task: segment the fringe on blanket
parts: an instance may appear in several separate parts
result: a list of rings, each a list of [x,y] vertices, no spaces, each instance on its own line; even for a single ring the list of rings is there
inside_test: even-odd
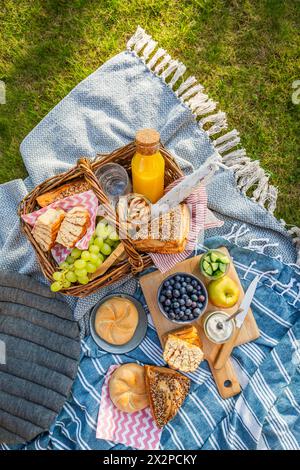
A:
[[[189,107],[202,129],[207,133],[216,149],[222,157],[224,164],[233,171],[237,186],[244,195],[251,191],[251,199],[266,209],[269,213],[273,214],[276,208],[278,189],[269,183],[270,176],[262,169],[258,160],[251,160],[247,155],[245,149],[240,146],[239,132],[235,129],[226,133],[222,133],[228,127],[226,113],[216,109],[218,103],[208,97],[204,92],[204,88],[193,75],[182,81],[186,70],[185,65],[179,61],[175,60],[163,49],[158,47],[157,42],[139,26],[127,43],[127,49],[140,57],[151,72],[158,76],[173,90],[175,94],[183,103]],[[287,231],[293,238],[298,254],[297,264],[300,264],[300,228],[292,227]]]

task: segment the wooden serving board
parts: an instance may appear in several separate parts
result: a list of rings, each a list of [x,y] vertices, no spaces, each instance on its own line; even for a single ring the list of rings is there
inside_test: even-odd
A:
[[[176,267],[164,274],[158,271],[145,275],[140,278],[140,283],[162,345],[163,347],[163,336],[170,331],[180,327],[180,325],[172,322],[165,317],[160,311],[157,302],[157,295],[158,289],[163,280],[172,274],[179,272],[191,273],[197,277],[207,286],[210,280],[201,275],[199,268],[199,264],[202,254],[179,263]],[[241,389],[232,364],[229,359],[222,369],[214,369],[213,364],[220,349],[221,345],[217,345],[209,341],[204,334],[200,318],[193,323],[197,328],[202,342],[204,355],[209,364],[218,388],[220,395],[224,398],[228,398],[237,394]],[[254,340],[259,337],[259,331],[251,309],[249,310],[237,339],[236,345],[243,344]],[[244,296],[244,292],[236,271],[231,261],[227,275],[237,282],[240,289],[240,295],[237,304],[230,308],[221,309],[229,314],[234,313],[238,308]],[[220,309],[208,301],[206,312],[216,311]],[[225,247],[217,248],[224,253],[230,258],[229,252]],[[189,323],[184,323],[183,326]]]

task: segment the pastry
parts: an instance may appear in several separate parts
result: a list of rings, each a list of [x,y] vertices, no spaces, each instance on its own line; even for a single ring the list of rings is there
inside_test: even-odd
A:
[[[107,342],[114,345],[122,345],[130,341],[134,334],[138,323],[138,312],[133,302],[125,298],[119,297],[112,297],[103,303],[99,308],[96,314],[95,321],[95,329],[98,335]]]
[[[57,235],[62,222],[65,217],[65,212],[60,209],[56,209],[50,208],[47,210],[37,218],[36,222],[32,231],[32,235],[43,251],[47,252],[54,246]]]
[[[190,214],[188,206],[184,203],[182,203],[167,213],[156,219],[151,220],[149,224],[143,224],[140,229],[134,236],[132,240],[133,245],[138,251],[145,252],[164,253],[169,254],[182,252],[185,248],[190,228]]]
[[[63,221],[60,227],[56,240],[56,242],[68,248],[73,248],[79,239],[80,240],[84,236],[87,230],[90,220],[89,212],[84,208],[80,206],[76,206],[69,211]]]
[[[75,179],[72,181],[61,186],[57,189],[52,190],[45,193],[37,197],[36,200],[40,207],[44,207],[58,200],[60,200],[73,195],[87,191],[91,188],[89,184],[82,178],[80,179]]]
[[[119,366],[113,373],[109,382],[109,391],[110,397],[115,406],[120,410],[129,413],[135,412],[146,408],[149,404],[148,396],[146,391],[144,367],[134,363],[130,363]]]
[[[149,398],[150,406],[153,417],[158,427],[164,427],[169,421],[173,419],[182,405],[189,392],[190,384],[190,379],[176,371],[163,367],[149,366],[145,366],[146,387]]]
[[[200,341],[197,330],[193,325],[188,327],[182,328],[166,335],[166,339],[163,356],[168,365],[174,369],[184,372],[192,372],[197,369],[204,357]]]

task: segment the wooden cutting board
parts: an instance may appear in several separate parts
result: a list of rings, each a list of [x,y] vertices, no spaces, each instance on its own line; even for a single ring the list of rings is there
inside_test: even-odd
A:
[[[158,271],[145,275],[140,278],[140,283],[155,326],[162,345],[163,347],[163,335],[179,327],[179,325],[170,321],[160,312],[157,302],[157,295],[158,289],[163,280],[171,274],[182,272],[190,273],[198,277],[207,287],[209,280],[200,274],[199,263],[202,255],[188,259],[180,263],[173,269],[164,274]],[[197,327],[203,346],[204,355],[209,364],[220,394],[224,398],[229,398],[239,393],[241,389],[232,364],[229,359],[222,369],[214,369],[213,364],[221,346],[222,345],[216,345],[208,340],[203,331],[200,319],[192,323]],[[243,344],[254,340],[259,337],[259,330],[250,308],[237,338],[236,345]],[[239,284],[240,292],[239,300],[236,305],[230,308],[224,309],[228,314],[234,313],[238,308],[244,296],[244,292],[236,271],[232,262],[231,263],[227,275]],[[208,301],[206,312],[211,312],[219,309]],[[229,252],[225,247],[217,248],[224,253],[230,258]]]

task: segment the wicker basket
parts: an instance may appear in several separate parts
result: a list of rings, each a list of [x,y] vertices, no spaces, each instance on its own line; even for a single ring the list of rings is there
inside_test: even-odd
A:
[[[121,148],[116,150],[110,154],[99,155],[92,161],[86,158],[79,159],[76,166],[68,171],[48,179],[38,186],[25,197],[21,202],[19,206],[19,214],[23,231],[31,243],[35,251],[42,270],[46,278],[51,282],[53,273],[57,270],[57,264],[50,253],[43,252],[31,234],[32,227],[21,218],[22,215],[28,214],[38,209],[39,207],[36,201],[37,197],[51,190],[56,189],[63,185],[77,178],[84,177],[95,193],[101,204],[106,206],[108,218],[115,222],[118,229],[118,221],[115,220],[115,214],[100,186],[94,172],[103,165],[110,162],[115,162],[121,164],[130,174],[131,170],[131,160],[135,152],[135,143],[131,143]],[[115,264],[104,274],[92,280],[87,285],[75,285],[61,291],[62,294],[78,297],[85,297],[97,291],[102,287],[109,285],[119,280],[130,273],[135,274],[152,265],[152,261],[149,255],[137,253],[133,247],[129,239],[122,241],[128,258]],[[170,153],[161,145],[160,150],[165,160],[165,186],[182,176],[182,172]]]

